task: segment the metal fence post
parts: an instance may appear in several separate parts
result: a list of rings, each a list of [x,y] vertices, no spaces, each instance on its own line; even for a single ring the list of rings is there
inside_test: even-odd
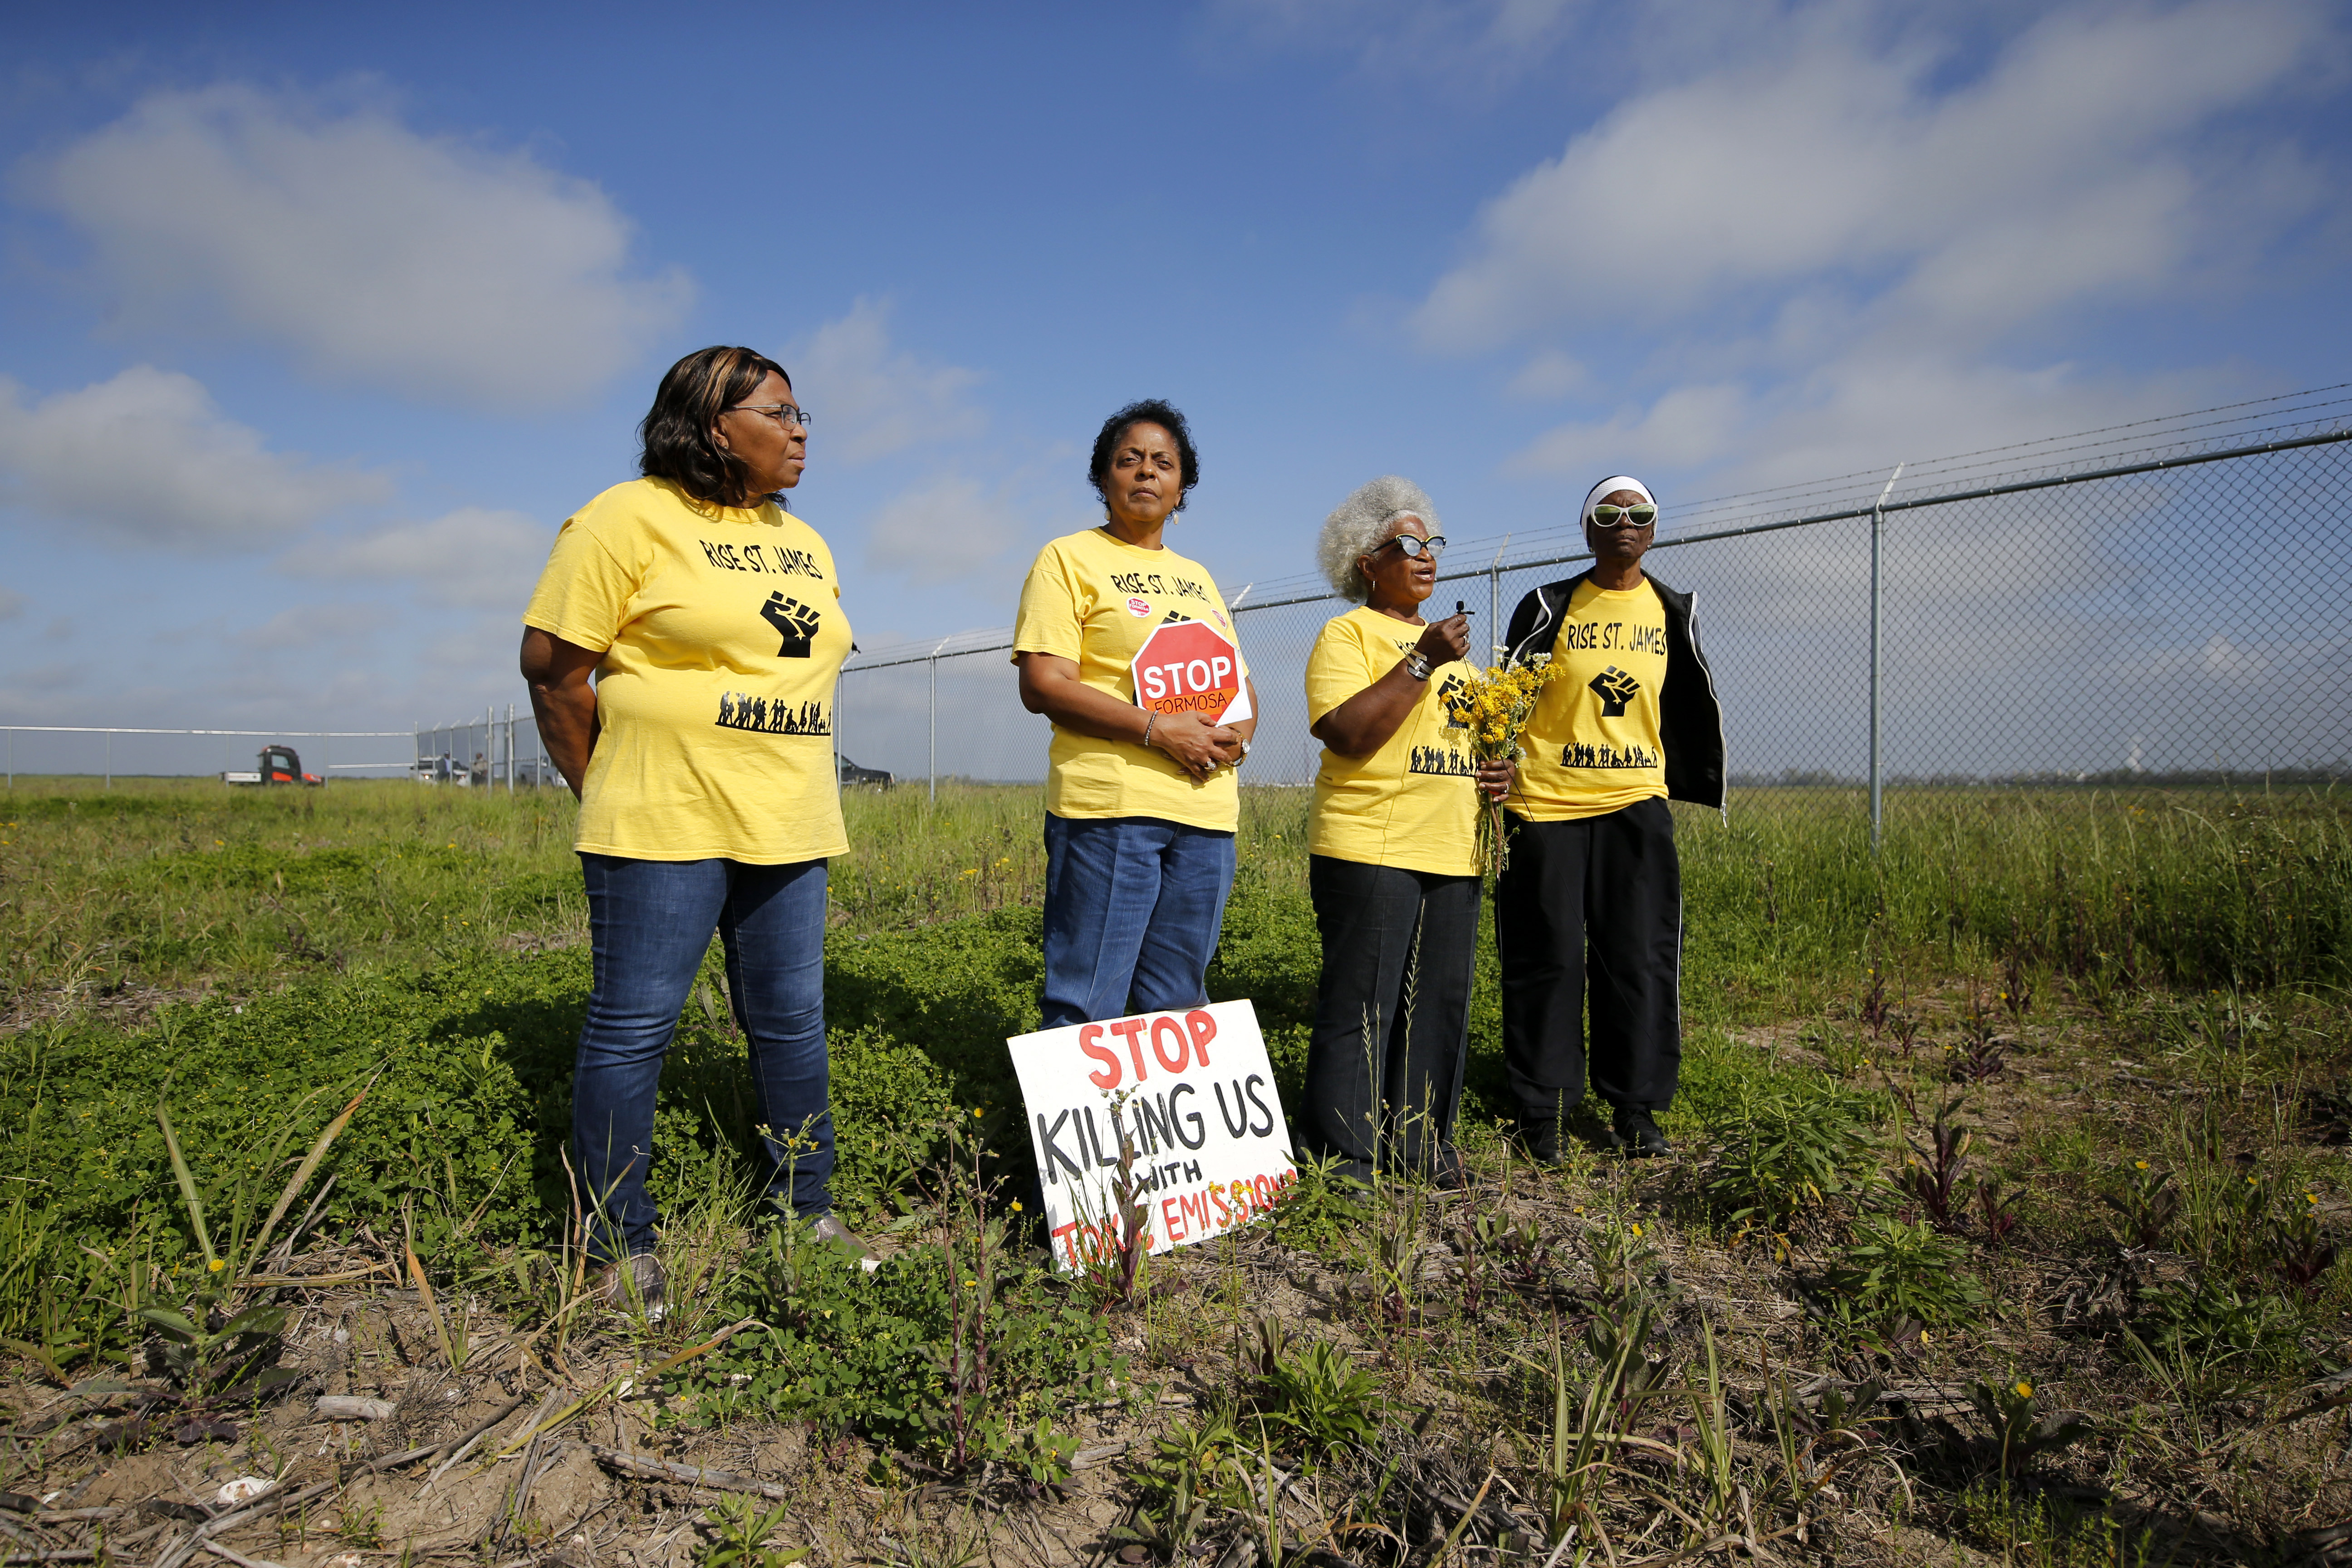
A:
[[[106,733],[104,749],[105,760],[105,788],[110,792],[111,775],[111,730]]]
[[[1884,506],[1904,466],[1898,462],[1872,510],[1870,542],[1869,802],[1870,844],[1874,856],[1880,849],[1883,832],[1882,683],[1883,626],[1883,559]]]
[[[927,732],[929,801],[935,805],[937,783],[936,758],[936,663],[940,651],[944,648],[947,638],[943,638],[927,660],[929,686]]]
[[[1511,534],[1507,532],[1489,570],[1490,587],[1489,625],[1490,650],[1494,650],[1487,660],[1477,661],[1482,664],[1491,664],[1499,660],[1503,630],[1499,616],[1499,563],[1507,549]]]

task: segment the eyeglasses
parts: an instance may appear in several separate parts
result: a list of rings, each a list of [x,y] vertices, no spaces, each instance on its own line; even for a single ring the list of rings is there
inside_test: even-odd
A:
[[[1621,527],[1640,528],[1650,526],[1657,520],[1658,509],[1654,503],[1643,503],[1628,508],[1601,502],[1592,509],[1591,522],[1601,529],[1613,529]]]
[[[1375,551],[1393,545],[1408,559],[1418,559],[1425,553],[1433,559],[1442,555],[1447,542],[1444,535],[1433,535],[1426,539],[1408,534],[1399,534],[1377,547]]]
[[[810,427],[812,420],[811,413],[790,403],[764,405],[736,405],[728,411],[740,411],[752,413],[772,420],[781,427],[799,426],[804,431]]]

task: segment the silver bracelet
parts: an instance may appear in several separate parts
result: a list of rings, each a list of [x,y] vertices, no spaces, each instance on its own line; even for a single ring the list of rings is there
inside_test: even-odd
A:
[[[1156,710],[1148,710],[1146,728],[1139,744],[1149,750],[1153,726],[1156,722],[1157,713]]]
[[[1433,667],[1430,659],[1417,649],[1406,651],[1403,661],[1412,679],[1424,682],[1430,679]]]

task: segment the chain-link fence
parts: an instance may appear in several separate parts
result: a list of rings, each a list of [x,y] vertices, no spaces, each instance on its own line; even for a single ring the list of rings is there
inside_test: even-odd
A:
[[[535,718],[509,704],[502,717],[493,709],[479,717],[419,729],[415,732],[415,759],[411,773],[421,783],[511,789],[562,784],[565,782],[546,753]]]
[[[2340,387],[1664,508],[1648,570],[1696,597],[1699,631],[1722,697],[1734,787],[1974,783],[2352,777],[2352,384]],[[529,713],[512,707],[408,733],[5,727],[8,773],[107,775],[227,773],[252,767],[260,741],[299,745],[305,772],[509,788],[561,784]],[[843,670],[834,744],[845,766],[887,771],[898,779],[1042,780],[1048,726],[1019,705],[1007,631],[868,651]],[[1263,710],[1245,784],[1305,784],[1321,750],[1307,731],[1303,666],[1320,626],[1347,606],[1307,574],[1229,595]],[[1581,533],[1572,517],[1533,531],[1457,541],[1445,557],[1433,609],[1475,611],[1475,647],[1492,641],[1526,592],[1582,570]],[[1298,525],[1297,555],[1311,555],[1316,520]]]
[[[1648,570],[1696,597],[1698,629],[1723,700],[1733,785],[1923,784],[2352,775],[2352,395],[2332,389],[1664,509]],[[844,671],[836,742],[845,757],[909,778],[1042,779],[1048,727],[1019,706],[1007,632],[869,651]],[[1319,627],[1347,606],[1305,576],[1232,594],[1239,639],[1264,711],[1244,783],[1306,783],[1320,751],[1306,730],[1303,666]],[[1456,542],[1444,559],[1433,612],[1471,608],[1482,647],[1531,588],[1582,571],[1581,535],[1573,518],[1536,533]],[[1311,554],[1316,520],[1301,520],[1297,554]]]
[[[395,776],[412,767],[409,731],[340,731],[141,728],[87,726],[0,726],[0,761],[11,787],[20,775],[94,777],[110,785],[117,777],[258,774],[264,747],[292,748],[302,772],[322,778]]]
[[[108,786],[118,777],[218,776],[230,783],[257,783],[267,755],[290,751],[293,769],[314,779],[408,778],[425,784],[515,788],[563,783],[548,758],[532,716],[509,705],[503,714],[489,709],[478,717],[407,731],[334,731],[39,726],[0,726],[5,782],[12,788],[18,775],[96,777]],[[287,772],[284,756],[277,756],[268,770]]]

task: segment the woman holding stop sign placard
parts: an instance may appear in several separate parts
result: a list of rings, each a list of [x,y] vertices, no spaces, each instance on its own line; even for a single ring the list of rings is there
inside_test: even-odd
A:
[[[1042,1027],[1050,1029],[1147,1011],[1181,1010],[1205,1002],[1204,977],[1233,878],[1239,798],[1234,775],[1255,726],[1255,701],[1227,609],[1208,571],[1165,546],[1163,532],[1198,479],[1198,458],[1183,415],[1163,401],[1131,403],[1104,423],[1094,446],[1088,475],[1107,510],[1102,526],[1053,541],[1041,551],[1022,589],[1013,653],[1024,706],[1053,721],[1047,805]]]
[[[1302,1143],[1341,1161],[1343,1173],[1368,1180],[1374,1167],[1414,1170],[1458,1185],[1452,1131],[1461,1091],[1481,886],[1475,821],[1479,791],[1499,799],[1510,790],[1512,763],[1477,761],[1446,696],[1468,668],[1469,621],[1461,612],[1433,623],[1422,616],[1445,542],[1429,497],[1411,481],[1391,475],[1366,483],[1328,516],[1318,542],[1318,561],[1336,591],[1360,606],[1326,624],[1310,654],[1306,677],[1311,733],[1327,747],[1317,773],[1311,813],[1309,880],[1324,958],[1308,1055]]]

